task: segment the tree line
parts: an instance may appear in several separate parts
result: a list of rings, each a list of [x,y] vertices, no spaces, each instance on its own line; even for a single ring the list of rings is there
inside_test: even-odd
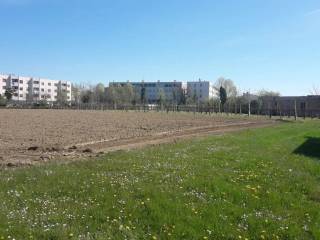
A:
[[[221,77],[213,84],[216,94],[212,99],[201,100],[197,94],[187,94],[187,92],[178,92],[181,90],[173,89],[172,98],[166,100],[166,94],[162,88],[157,89],[157,94],[158,98],[156,104],[162,108],[174,105],[185,106],[194,106],[204,108],[211,108],[218,109],[219,112],[248,112],[252,111],[258,114],[261,110],[263,106],[263,98],[267,96],[272,97],[281,95],[277,92],[264,90],[261,90],[252,95],[250,92],[241,92],[235,84],[233,80]],[[101,83],[94,86],[74,85],[72,87],[73,104],[81,104],[92,105],[107,104],[116,107],[119,106],[131,106],[148,104],[146,92],[144,89],[137,89],[129,83],[123,84],[119,84],[113,83],[107,88]]]

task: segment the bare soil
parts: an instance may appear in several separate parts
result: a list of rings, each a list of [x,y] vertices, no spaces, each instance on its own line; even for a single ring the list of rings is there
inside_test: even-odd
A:
[[[247,128],[268,126],[274,122],[261,117],[254,117],[224,116],[217,114],[169,113],[145,112],[103,111],[45,110],[24,110],[2,109],[0,113],[0,166],[10,166],[31,165],[59,159],[78,159],[84,156],[95,156],[104,152],[141,147],[150,144],[157,144],[174,141],[178,139],[213,134],[221,134],[225,132],[234,131]]]

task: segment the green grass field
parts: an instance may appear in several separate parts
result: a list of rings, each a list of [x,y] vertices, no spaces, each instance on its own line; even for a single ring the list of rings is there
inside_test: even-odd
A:
[[[94,161],[82,161],[63,165],[53,164],[37,167],[4,170],[0,170],[0,239],[235,239],[320,239],[320,121],[311,121],[292,123],[282,123],[274,127],[244,131],[225,135],[185,141],[126,152],[117,152],[106,155]]]

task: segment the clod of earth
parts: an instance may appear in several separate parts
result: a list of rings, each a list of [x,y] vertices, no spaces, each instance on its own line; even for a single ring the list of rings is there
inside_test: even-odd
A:
[[[10,162],[6,164],[8,168],[9,167],[15,167],[17,165],[11,162]]]
[[[32,146],[27,149],[29,151],[35,151],[39,149],[39,147],[37,146]]]
[[[83,153],[93,153],[93,150],[89,148],[87,148],[83,150]]]

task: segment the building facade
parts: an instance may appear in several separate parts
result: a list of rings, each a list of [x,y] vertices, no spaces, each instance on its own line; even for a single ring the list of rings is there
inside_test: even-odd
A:
[[[140,96],[141,101],[144,101],[151,104],[155,104],[159,102],[161,96],[165,101],[174,103],[179,104],[184,101],[186,86],[185,82],[172,81],[174,82],[159,82],[161,81],[153,82],[131,82],[113,82],[109,83],[109,87],[112,86],[124,86],[128,84],[132,85],[135,91],[136,95]]]
[[[262,108],[266,114],[279,115],[290,115],[290,116],[294,115],[296,110],[298,116],[316,117],[320,117],[320,95],[310,95],[308,96],[268,96],[262,97]]]
[[[70,81],[53,80],[49,79],[29,77],[18,76],[12,75],[0,75],[0,94],[3,96],[7,88],[13,90],[13,94],[12,101],[19,101],[36,102],[41,100],[45,100],[49,102],[53,102],[58,101],[61,97],[65,101],[70,102],[72,98],[71,83]]]
[[[190,98],[194,98],[198,101],[203,102],[211,99],[217,95],[216,92],[215,88],[214,88],[212,83],[208,81],[203,81],[199,79],[199,81],[191,82],[187,82],[187,96]]]
[[[6,90],[7,84],[7,76],[5,75],[0,74],[0,95],[3,96]]]

